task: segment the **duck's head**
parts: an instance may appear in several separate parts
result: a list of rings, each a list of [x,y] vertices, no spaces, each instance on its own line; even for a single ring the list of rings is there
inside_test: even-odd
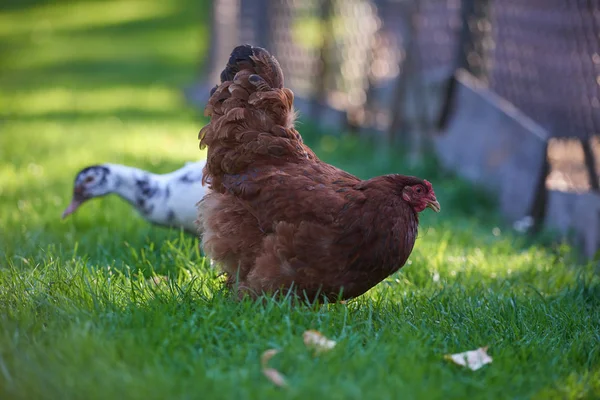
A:
[[[116,176],[111,173],[111,169],[104,165],[94,165],[82,169],[77,175],[74,181],[73,196],[71,202],[62,215],[62,219],[73,213],[86,201],[93,198],[106,195],[113,192],[118,184]]]

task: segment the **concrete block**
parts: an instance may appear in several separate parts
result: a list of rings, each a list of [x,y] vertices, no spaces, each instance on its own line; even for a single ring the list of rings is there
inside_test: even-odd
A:
[[[508,102],[491,92],[482,84],[466,72],[460,71],[457,74],[457,105],[447,130],[434,139],[436,151],[443,165],[475,183],[479,184],[498,194],[502,212],[513,222],[528,215],[539,179],[543,179],[542,170],[546,152],[547,132]]]
[[[546,218],[545,222],[547,227],[560,232],[563,236],[567,237],[571,235],[586,257],[591,258],[600,250],[600,195],[592,192],[583,193],[555,191],[553,190],[548,192],[548,201],[546,211]]]

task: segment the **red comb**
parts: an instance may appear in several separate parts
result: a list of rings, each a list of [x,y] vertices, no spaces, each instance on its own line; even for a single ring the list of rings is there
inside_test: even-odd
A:
[[[430,182],[426,180],[424,180],[424,184],[426,185],[429,190],[431,194],[435,195],[434,192],[433,188]]]

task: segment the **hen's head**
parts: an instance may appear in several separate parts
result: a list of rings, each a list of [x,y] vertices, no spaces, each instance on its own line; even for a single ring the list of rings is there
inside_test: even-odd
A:
[[[108,167],[103,165],[94,165],[82,169],[77,175],[74,182],[73,194],[72,201],[62,214],[62,219],[73,213],[86,201],[92,198],[102,196],[111,193],[115,187],[115,178]]]
[[[436,198],[432,185],[426,180],[410,177],[404,177],[404,179],[401,194],[402,197],[408,204],[412,206],[415,212],[421,212],[427,208],[431,208],[434,212],[439,212],[441,209],[440,205]]]

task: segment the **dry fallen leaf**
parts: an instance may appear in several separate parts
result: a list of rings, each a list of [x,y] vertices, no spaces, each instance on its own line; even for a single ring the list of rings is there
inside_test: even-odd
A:
[[[469,368],[474,371],[479,369],[485,365],[491,363],[492,359],[487,353],[488,346],[477,349],[461,353],[445,355],[444,358],[453,362],[459,365],[465,366]]]
[[[153,284],[158,285],[162,283],[162,282],[166,282],[168,281],[168,277],[166,276],[160,275],[156,275],[149,278],[145,281],[149,284]]]
[[[263,368],[266,368],[269,361],[272,357],[279,353],[279,350],[274,349],[271,349],[264,351],[262,355],[261,356],[261,364]]]
[[[329,339],[319,332],[314,330],[306,330],[303,335],[304,342],[306,346],[314,349],[317,353],[330,350],[337,345],[335,341]]]
[[[275,349],[270,349],[263,352],[261,358],[262,372],[271,382],[277,386],[282,387],[286,387],[287,383],[284,376],[280,372],[273,368],[268,368],[268,361],[280,351]]]
[[[263,374],[274,384],[279,387],[286,387],[287,383],[284,377],[280,372],[275,369],[271,368],[267,368],[262,370]]]

